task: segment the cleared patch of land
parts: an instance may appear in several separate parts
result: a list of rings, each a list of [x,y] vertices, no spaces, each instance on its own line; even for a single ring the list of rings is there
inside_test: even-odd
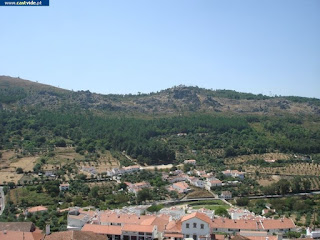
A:
[[[193,190],[191,192],[187,194],[186,198],[188,199],[201,198],[211,198],[214,196],[206,190],[204,189],[199,188],[192,186],[189,187]]]
[[[270,160],[287,160],[293,158],[293,155],[291,154],[277,153],[267,153],[263,154],[254,154],[238,156],[236,157],[226,158],[224,162],[225,162],[226,165],[239,164],[244,163],[248,161],[257,159]]]
[[[260,185],[264,187],[267,186],[268,186],[279,181],[281,178],[281,177],[277,175],[274,175],[270,176],[262,177],[257,180]]]
[[[24,175],[22,174],[18,174],[15,172],[1,171],[0,174],[0,184],[4,184],[6,181],[6,183],[11,182],[17,183],[21,178]]]
[[[267,174],[286,175],[291,175],[316,176],[320,176],[320,166],[319,164],[307,163],[289,163],[282,167],[274,167],[270,166],[270,167],[255,166],[249,165],[251,166],[245,166],[245,171],[247,172],[256,173],[254,172],[258,171],[261,173]]]
[[[17,159],[12,164],[11,162],[10,167],[17,168],[22,168],[25,172],[29,171],[33,171],[33,168],[38,158],[39,157],[25,157]]]

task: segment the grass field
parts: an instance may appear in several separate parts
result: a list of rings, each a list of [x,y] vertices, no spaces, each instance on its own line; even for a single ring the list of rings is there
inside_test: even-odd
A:
[[[30,186],[26,188],[20,188],[12,189],[10,192],[10,199],[14,204],[19,205],[23,203],[29,206],[46,205],[46,206],[55,204],[55,199],[49,196],[48,194],[44,193],[39,193],[35,191],[31,191],[29,190]]]
[[[194,209],[207,208],[205,209],[216,210],[218,208],[222,207],[223,208],[228,209],[231,207],[222,201],[220,200],[204,200],[202,201],[197,201],[188,203],[189,207],[192,207]]]

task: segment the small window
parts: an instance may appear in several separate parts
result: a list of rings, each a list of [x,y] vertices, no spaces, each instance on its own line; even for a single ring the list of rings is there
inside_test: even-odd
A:
[[[189,223],[186,223],[186,228],[189,228]]]
[[[204,224],[201,224],[201,229],[204,229]]]
[[[189,238],[189,235],[187,233],[186,238]]]
[[[193,228],[197,228],[197,223],[193,223]]]

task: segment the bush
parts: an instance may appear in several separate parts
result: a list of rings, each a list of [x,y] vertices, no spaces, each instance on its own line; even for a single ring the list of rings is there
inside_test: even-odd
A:
[[[300,232],[289,232],[284,235],[288,238],[300,238],[301,234]]]
[[[240,198],[236,199],[236,204],[239,206],[247,206],[249,202],[249,199],[247,198]]]
[[[147,207],[147,211],[152,212],[156,212],[160,211],[163,207],[163,205],[161,204],[159,205],[153,205],[148,208]]]

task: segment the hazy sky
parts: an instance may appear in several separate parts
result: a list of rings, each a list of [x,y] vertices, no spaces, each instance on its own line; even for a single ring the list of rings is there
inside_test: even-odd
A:
[[[19,76],[26,79],[74,90],[87,90],[100,93],[131,93],[156,91],[181,84],[216,89],[229,89],[254,93],[307,96],[320,98],[320,0],[191,0],[98,0],[92,1],[76,0],[50,0],[50,7],[0,7],[0,75]]]

